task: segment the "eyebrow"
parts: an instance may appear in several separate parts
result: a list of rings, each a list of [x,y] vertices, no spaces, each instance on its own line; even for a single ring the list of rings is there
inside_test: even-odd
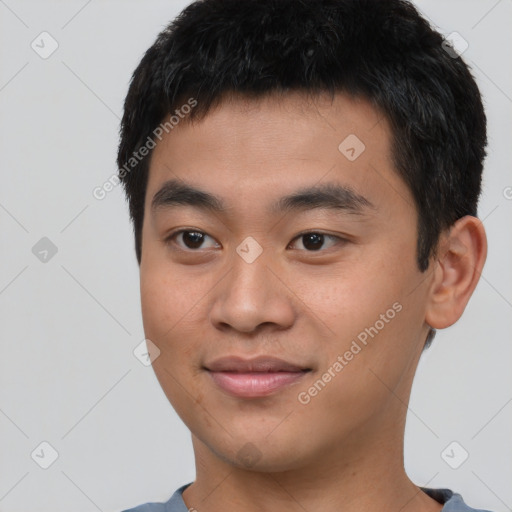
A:
[[[363,214],[377,209],[367,198],[357,193],[349,187],[334,183],[327,183],[303,188],[289,195],[280,198],[270,206],[269,212],[273,214],[280,214],[292,211],[302,211],[310,209],[330,209],[339,210],[353,214]],[[165,182],[152,199],[151,208],[152,212],[177,206],[189,206],[216,213],[221,213],[228,209],[225,203],[221,198],[178,180],[170,180]]]

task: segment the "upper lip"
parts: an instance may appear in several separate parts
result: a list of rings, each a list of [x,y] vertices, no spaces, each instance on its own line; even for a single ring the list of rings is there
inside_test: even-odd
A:
[[[240,373],[249,372],[298,372],[311,369],[302,366],[296,365],[278,358],[267,356],[262,356],[250,359],[233,356],[219,358],[204,366],[207,370],[215,372],[236,372]]]

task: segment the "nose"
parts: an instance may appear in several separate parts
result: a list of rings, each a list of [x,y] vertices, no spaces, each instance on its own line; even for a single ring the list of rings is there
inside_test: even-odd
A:
[[[226,331],[230,329],[245,333],[252,333],[257,330],[270,325],[279,330],[289,328],[294,322],[296,313],[292,300],[293,295],[285,283],[286,280],[279,276],[279,272],[272,268],[270,258],[266,257],[265,252],[269,253],[272,249],[266,249],[263,254],[250,264],[235,252],[232,257],[231,270],[215,289],[217,293],[210,314],[210,319],[215,328]]]

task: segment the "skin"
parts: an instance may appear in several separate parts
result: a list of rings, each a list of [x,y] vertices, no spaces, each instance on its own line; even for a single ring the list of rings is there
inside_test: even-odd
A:
[[[199,122],[183,122],[161,140],[152,154],[146,198],[140,276],[142,309],[145,334],[161,351],[152,366],[165,394],[191,432],[196,461],[196,480],[183,494],[186,505],[201,512],[307,510],[340,511],[438,511],[443,507],[424,493],[408,479],[403,466],[403,440],[406,414],[413,378],[430,325],[438,329],[450,326],[460,317],[476,285],[486,257],[486,239],[482,224],[475,217],[464,217],[440,237],[438,254],[425,273],[419,271],[416,258],[417,214],[410,191],[393,168],[390,152],[391,132],[387,121],[366,101],[337,94],[332,102],[325,96],[309,98],[299,93],[288,93],[284,98],[269,96],[259,100],[229,97]],[[235,398],[218,389],[202,366],[228,354],[248,358],[267,354],[313,369],[299,381],[270,396],[257,399]],[[359,214],[317,208],[278,214],[270,213],[267,206],[302,187],[326,183],[346,185],[375,205]],[[151,209],[151,200],[165,182],[174,178],[219,197],[226,203],[225,211],[213,213],[185,205]],[[371,326],[397,302],[403,307],[308,404],[299,403],[298,393],[309,389],[365,329]],[[337,148],[349,134],[354,134],[367,146],[357,159],[350,162]],[[264,250],[254,262],[248,264],[235,250],[250,235]],[[326,233],[347,241],[325,238],[320,250],[309,250],[308,240],[298,235],[304,232]],[[199,249],[181,235],[165,240],[179,228],[207,234]]]

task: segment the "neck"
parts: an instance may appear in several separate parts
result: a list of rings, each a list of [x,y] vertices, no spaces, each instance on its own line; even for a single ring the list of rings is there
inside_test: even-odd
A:
[[[219,512],[231,509],[247,512],[275,512],[285,510],[321,510],[325,512],[349,512],[395,510],[402,512],[439,512],[442,506],[424,493],[408,479],[403,466],[403,428],[399,430],[402,435],[392,435],[398,431],[396,422],[388,428],[380,430],[377,435],[370,427],[366,433],[360,429],[338,446],[329,448],[328,453],[315,454],[315,461],[307,461],[300,467],[278,472],[243,469],[221,459],[196,437],[193,437],[197,476],[195,482],[184,491],[183,498],[189,510]]]

